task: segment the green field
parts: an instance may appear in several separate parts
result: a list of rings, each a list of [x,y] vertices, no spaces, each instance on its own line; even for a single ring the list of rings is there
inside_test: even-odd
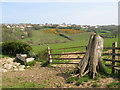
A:
[[[47,49],[48,45],[51,49],[62,48],[72,47],[81,46],[87,46],[88,44],[89,38],[92,33],[93,32],[84,32],[76,34],[69,34],[65,33],[65,35],[66,35],[73,39],[75,41],[71,41],[65,38],[58,35],[56,35],[52,33],[45,33],[44,30],[33,30],[32,33],[32,37],[30,38],[23,39],[22,41],[28,42],[28,44],[31,40],[32,41],[32,45],[31,45],[33,49],[33,50],[37,55],[38,51],[48,50]],[[86,49],[83,47],[81,48],[68,49],[64,50],[66,49],[60,50],[56,50],[52,51],[52,53],[56,53],[67,52],[72,52],[80,50],[80,51],[84,51]],[[118,38],[105,38],[104,41],[104,46],[107,47],[112,46],[112,43],[118,40],[116,39]]]
[[[40,45],[53,43],[64,42],[69,41],[67,39],[56,35],[52,33],[50,34],[45,33],[44,30],[32,30],[32,37],[30,38],[26,38],[21,41],[30,42],[34,45]]]

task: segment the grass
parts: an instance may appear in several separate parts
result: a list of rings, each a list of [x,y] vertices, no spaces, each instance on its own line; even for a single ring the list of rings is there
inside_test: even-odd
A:
[[[41,88],[45,88],[47,86],[44,84],[42,84],[38,87]]]
[[[120,83],[118,82],[113,82],[111,83],[110,83],[106,86],[109,88],[114,87],[112,88],[117,87],[120,89]]]
[[[99,85],[95,82],[90,86],[95,87],[100,87],[102,85]]]
[[[52,43],[63,42],[68,41],[68,40],[62,37],[56,35],[52,33],[50,34],[46,33],[42,30],[33,30],[32,33],[32,37],[30,38],[26,38],[21,41],[30,42],[32,42],[33,45],[40,45]]]
[[[10,86],[9,88],[35,88],[36,86],[36,84],[32,82],[24,81],[26,82],[21,82],[21,83]]]
[[[80,79],[76,82],[77,87],[78,86],[84,82]]]
[[[75,80],[75,78],[73,77],[68,77],[66,81],[68,83],[73,83]]]

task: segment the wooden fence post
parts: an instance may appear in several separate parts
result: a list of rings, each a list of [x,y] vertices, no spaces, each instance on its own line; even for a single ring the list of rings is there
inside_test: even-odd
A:
[[[115,47],[117,47],[117,42],[114,42],[112,45],[113,49],[112,50],[112,55],[113,53],[112,58],[112,73],[116,72],[115,71],[114,67],[115,65],[115,54],[114,56],[115,52]]]
[[[52,63],[52,58],[50,53],[50,49],[51,48],[47,47],[48,55],[49,63]]]
[[[88,47],[89,46],[86,46],[86,52]]]

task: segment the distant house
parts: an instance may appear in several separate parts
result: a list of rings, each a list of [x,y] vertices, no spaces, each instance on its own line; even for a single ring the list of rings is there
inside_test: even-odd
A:
[[[24,26],[20,26],[20,28],[24,28]]]
[[[23,35],[21,35],[21,39],[24,39],[26,37]]]
[[[7,24],[7,28],[10,28],[12,26],[8,25]]]
[[[28,25],[25,27],[32,27],[32,25]]]
[[[19,27],[18,24],[16,27],[20,28]]]
[[[21,30],[24,31],[23,27]]]

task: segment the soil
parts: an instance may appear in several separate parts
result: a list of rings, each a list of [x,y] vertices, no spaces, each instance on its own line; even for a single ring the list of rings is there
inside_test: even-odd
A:
[[[70,68],[63,66],[65,67],[60,66],[62,67],[49,67],[51,68],[47,67],[42,67],[40,62],[37,62],[36,65],[29,69],[27,69],[24,71],[12,71],[6,72],[2,74],[2,79],[3,79],[2,81],[3,87],[10,87],[13,83],[16,84],[27,81],[29,82],[33,82],[36,83],[38,89],[41,85],[46,85],[45,88],[54,88],[59,87],[60,84],[60,87],[67,88],[83,88],[92,87],[92,86],[87,84],[90,83],[90,84],[94,81],[91,80],[85,83],[84,85],[76,86],[75,83],[69,84],[66,83],[66,80],[69,76],[69,72],[73,70],[75,68],[73,67],[68,67]],[[107,77],[105,78],[100,78],[100,81],[97,83],[102,85],[100,86],[101,88],[106,87],[106,85],[119,79],[115,78]],[[18,77],[22,77],[22,79],[17,82],[15,82],[15,78],[17,78]]]

